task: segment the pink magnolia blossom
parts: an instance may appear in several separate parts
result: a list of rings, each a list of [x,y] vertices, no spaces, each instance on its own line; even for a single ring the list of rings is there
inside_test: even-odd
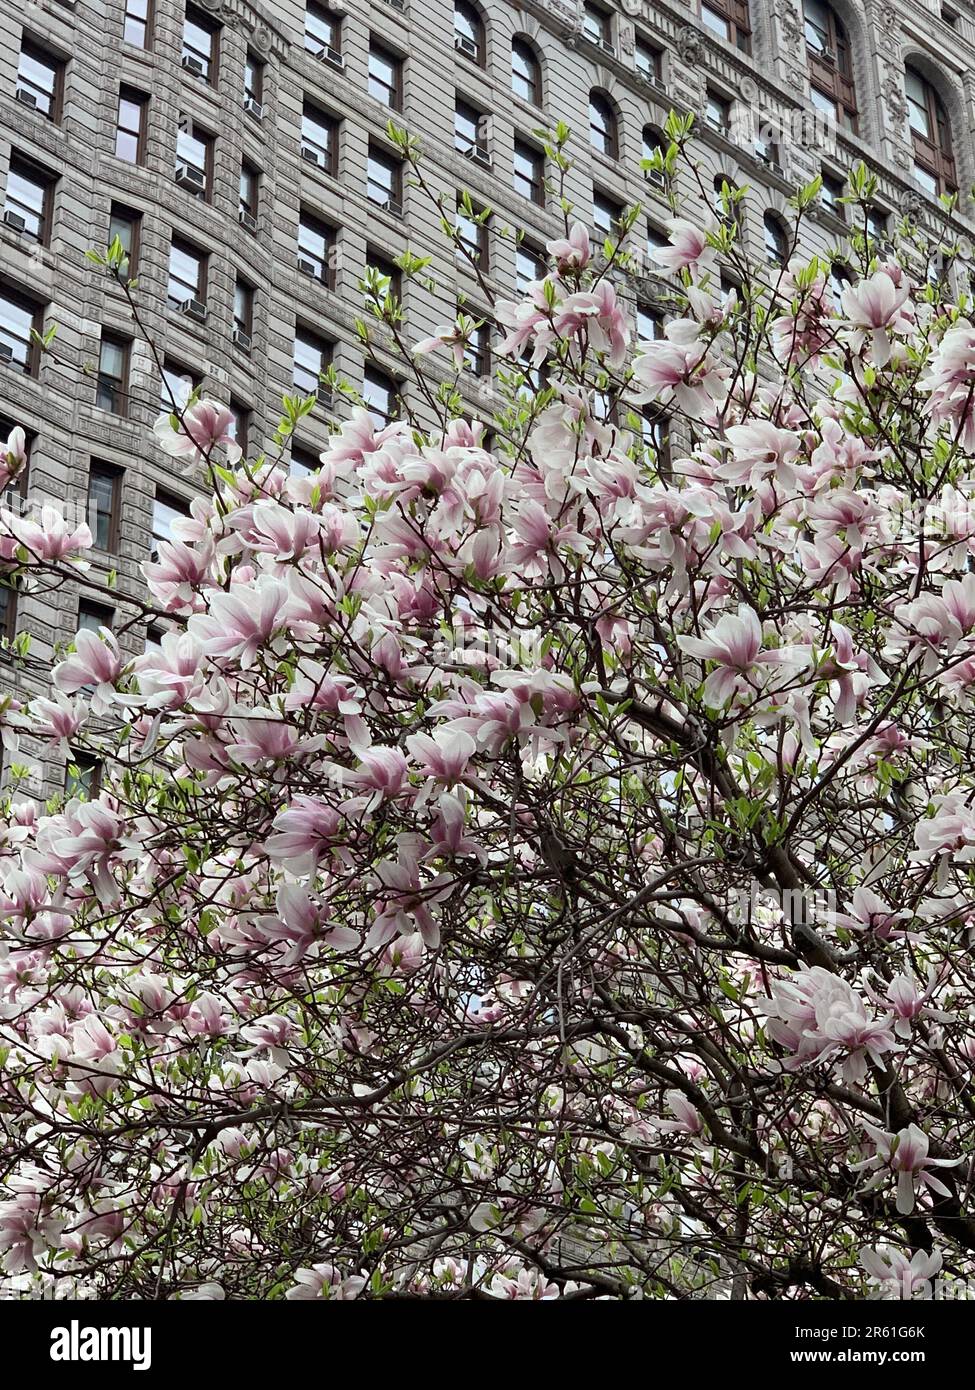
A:
[[[929,1137],[913,1123],[896,1134],[886,1132],[864,1121],[864,1127],[874,1144],[875,1152],[872,1157],[850,1166],[857,1171],[872,1171],[875,1175],[867,1185],[867,1191],[879,1187],[885,1183],[888,1171],[897,1175],[896,1210],[903,1215],[911,1215],[915,1206],[915,1188],[919,1186],[943,1197],[951,1197],[951,1190],[929,1170],[933,1168],[958,1166],[962,1159],[933,1159],[928,1157]]]
[[[159,416],[153,427],[157,441],[165,452],[174,457],[206,461],[218,444],[224,448],[227,461],[233,466],[240,460],[243,451],[233,438],[234,415],[228,406],[209,401],[201,400],[182,409],[178,422],[179,428],[174,430],[169,412]]]

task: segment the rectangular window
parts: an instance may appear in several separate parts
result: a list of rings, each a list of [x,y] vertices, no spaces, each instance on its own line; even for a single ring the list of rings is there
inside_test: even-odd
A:
[[[17,627],[17,591],[12,581],[0,579],[0,641],[8,644],[15,639]]]
[[[337,166],[338,122],[310,102],[305,102],[302,121],[301,148],[302,157],[308,161],[316,164],[326,172],[334,176]]]
[[[664,320],[662,312],[639,302],[636,309],[637,321],[637,336],[642,341],[654,341],[660,339],[663,335]]]
[[[15,292],[0,289],[0,367],[12,367],[30,375],[36,374],[39,354],[32,337],[34,331],[40,331],[42,314],[40,306],[34,301]]]
[[[252,286],[239,277],[235,282],[233,315],[234,325],[234,341],[236,346],[248,351],[252,347],[255,293]]]
[[[164,358],[160,387],[160,409],[168,413],[176,413],[183,410],[194,392],[199,390],[202,380],[184,366],[170,358]]]
[[[488,150],[487,131],[488,117],[465,101],[457,97],[455,108],[454,129],[454,147],[464,154],[476,158],[481,162],[488,162]]]
[[[387,297],[400,301],[402,289],[402,276],[398,266],[372,247],[367,247],[366,256],[366,270],[379,280],[372,279],[374,289],[366,294],[367,302],[381,309]]]
[[[258,119],[263,118],[264,64],[248,50],[245,61],[244,76],[244,106],[248,113]]]
[[[487,375],[490,365],[490,325],[485,320],[471,331],[465,344],[464,355],[464,366],[467,371],[478,377]],[[462,309],[458,312],[465,312],[471,317],[470,311]]]
[[[190,118],[181,115],[177,134],[174,178],[177,184],[193,195],[206,200],[211,198],[214,143],[214,137],[193,123]]]
[[[709,90],[707,94],[705,117],[707,124],[720,133],[727,135],[730,128],[730,118],[731,110],[729,101]]]
[[[49,243],[51,214],[55,178],[50,172],[12,152],[5,194],[3,214],[4,223],[20,234],[28,236],[44,245]]]
[[[242,226],[251,233],[257,232],[260,192],[260,170],[246,159],[241,164],[239,187],[239,219]]]
[[[585,3],[583,7],[583,32],[590,41],[612,51],[612,39],[611,18],[609,14],[598,6],[590,3]]]
[[[114,609],[83,599],[79,603],[77,624],[79,629],[97,633],[101,627],[106,627],[111,631],[115,614]]]
[[[370,38],[368,64],[368,91],[371,96],[390,109],[398,110],[402,108],[402,61],[374,39]]]
[[[544,185],[544,154],[528,142],[515,138],[514,149],[513,184],[515,191],[536,204],[543,205],[545,200]]]
[[[704,24],[709,30],[746,53],[751,52],[750,23],[748,0],[702,0],[701,9],[701,18]]]
[[[338,65],[342,64],[342,23],[341,16],[331,11],[325,6],[309,0],[305,13],[304,48],[315,57],[324,58]]]
[[[662,51],[638,36],[635,42],[635,65],[638,72],[646,78],[652,81],[660,81],[662,77]]]
[[[331,289],[333,284],[332,267],[332,252],[335,242],[335,231],[306,210],[302,208],[299,221],[297,265],[300,272],[318,280]]]
[[[148,49],[150,44],[151,9],[150,0],[125,0],[123,38],[125,42],[144,50]]]
[[[116,132],[115,152],[117,157],[133,164],[141,164],[145,157],[145,134],[148,97],[135,89],[124,86],[120,88]]]
[[[241,449],[246,456],[248,449],[251,426],[252,412],[248,407],[232,397],[229,406],[231,417],[231,421],[228,432],[233,440]]]
[[[160,543],[174,540],[173,523],[191,516],[188,503],[176,495],[157,489],[154,500],[153,509],[150,553],[153,560],[158,556]]]
[[[308,329],[298,328],[295,338],[293,365],[293,384],[296,390],[306,396],[316,396],[324,402],[332,397],[327,385],[319,379],[331,363],[331,345]]]
[[[181,63],[184,70],[212,85],[216,85],[217,79],[219,44],[219,25],[208,16],[187,5],[183,28],[182,51]]]
[[[101,337],[95,405],[99,408],[123,416],[127,413],[129,360],[130,346],[128,341],[116,335],[103,332]]]
[[[594,219],[594,224],[597,230],[608,236],[615,235],[624,212],[623,205],[600,190],[595,189],[593,197]]]
[[[111,208],[108,238],[110,244],[118,239],[128,260],[127,277],[131,278],[136,273],[141,229],[142,214],[117,203],[112,203]]]
[[[319,472],[321,468],[321,460],[319,454],[292,441],[289,472],[292,477],[300,477]]]
[[[363,400],[372,419],[378,426],[385,426],[398,417],[400,404],[397,385],[393,378],[372,365],[367,365],[364,374]]]
[[[71,749],[65,771],[65,795],[68,799],[77,798],[90,800],[98,796],[101,783],[102,763],[90,754]]]
[[[114,553],[118,550],[120,526],[121,492],[123,470],[115,465],[93,459],[90,464],[88,486],[88,522],[96,548]]]
[[[60,120],[63,94],[64,62],[39,45],[24,37],[19,57],[16,87],[16,97],[19,102],[56,123]]]
[[[547,268],[541,253],[534,250],[530,246],[520,245],[516,248],[515,257],[516,288],[519,293],[524,293],[533,282],[544,278]]]
[[[475,216],[469,216],[461,205],[457,211],[455,224],[457,236],[456,249],[456,259],[468,264],[474,263],[484,273],[489,270],[488,246],[489,242],[487,220],[479,220],[477,208],[470,207]]]
[[[169,305],[182,309],[199,317],[205,315],[207,256],[192,245],[177,238],[173,238],[170,251],[167,296]],[[189,306],[199,306],[195,310]]]
[[[367,169],[367,196],[374,203],[397,215],[402,215],[402,173],[400,161],[390,154],[370,144]]]

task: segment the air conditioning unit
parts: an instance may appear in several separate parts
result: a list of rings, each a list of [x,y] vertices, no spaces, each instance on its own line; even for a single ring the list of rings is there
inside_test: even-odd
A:
[[[831,48],[824,48],[819,55],[822,61],[831,64],[835,64],[836,60],[836,54]]]
[[[320,384],[317,389],[316,394],[316,398],[319,404],[331,409],[333,402],[333,395],[332,388],[325,384]]]
[[[299,255],[297,258],[297,267],[299,272],[310,277],[320,279],[321,277],[318,265],[309,258]]]
[[[243,107],[246,113],[247,113],[257,120],[263,120],[264,108],[261,102],[250,96],[245,96],[243,102]]]
[[[254,214],[243,207],[239,207],[239,222],[244,228],[253,234],[256,234],[258,226],[257,219]]]
[[[485,148],[473,145],[464,150],[465,157],[476,161],[487,167],[491,167],[491,161],[489,153]]]
[[[37,98],[33,93],[22,87],[16,88],[16,100],[31,109],[36,109],[37,105]]]
[[[186,70],[192,72],[195,76],[206,77],[206,65],[202,59],[192,54],[184,53],[181,58],[181,66]]]
[[[252,343],[252,338],[250,334],[239,328],[235,327],[233,331],[233,342],[235,346],[248,353],[251,351]]]
[[[342,54],[337,50],[328,46],[324,46],[315,52],[315,57],[320,61],[329,63],[340,70],[344,70],[345,66],[345,60]]]
[[[26,230],[26,219],[22,216],[9,209],[5,209],[3,215],[3,220],[5,224],[17,233],[24,233]]]
[[[326,163],[325,156],[323,152],[316,148],[306,144],[302,144],[301,149],[301,156],[304,160],[314,163],[319,167],[324,168]]]
[[[379,207],[395,216],[399,217],[403,217],[403,207],[401,203],[391,198],[376,200]]]
[[[191,165],[184,163],[177,163],[175,170],[175,180],[178,185],[198,196],[203,196],[206,188],[206,177],[205,172]]]
[[[666,176],[663,171],[655,169],[645,170],[645,177],[646,181],[656,187],[663,188],[666,186]]]
[[[616,50],[614,45],[611,40],[605,39],[599,40],[599,46],[606,52],[612,56],[616,57]]]
[[[207,315],[207,308],[204,302],[194,298],[190,298],[180,302],[179,307],[180,312],[200,322],[205,322]]]
[[[405,13],[406,9],[406,5],[405,0],[384,0],[391,7],[401,12]]]
[[[0,342],[0,363],[7,365],[13,364],[13,348],[11,344],[4,342]]]
[[[468,56],[476,59],[478,56],[478,47],[477,42],[465,35],[455,34],[454,39],[454,48]]]

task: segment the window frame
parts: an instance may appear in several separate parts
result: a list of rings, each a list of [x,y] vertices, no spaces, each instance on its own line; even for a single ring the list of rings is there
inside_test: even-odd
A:
[[[6,333],[3,341],[10,341],[14,344],[23,343],[26,349],[22,358],[17,356],[15,346],[10,361],[2,364],[2,369],[20,370],[23,375],[37,378],[41,352],[33,337],[34,333],[40,333],[43,326],[44,304],[29,294],[7,284],[0,284],[0,302],[11,305],[14,309],[30,314],[30,325],[26,341],[17,335]]]
[[[722,37],[740,52],[750,56],[752,49],[752,28],[748,0],[700,0],[699,16],[704,27],[711,33],[718,33],[718,29],[705,18],[706,11],[725,22],[726,32]]]
[[[302,109],[301,136],[300,142],[302,159],[306,162],[315,164],[318,169],[331,177],[336,177],[338,166],[338,155],[340,119],[329,112],[312,100],[306,97]],[[316,139],[309,138],[308,129],[309,124],[314,124],[320,130],[327,132],[327,138],[324,146]],[[325,158],[323,163],[319,158],[309,159],[305,150],[310,150],[319,155],[324,154]]]
[[[56,125],[60,124],[63,115],[66,62],[59,54],[53,51],[40,40],[25,32],[22,37],[16,72],[15,92],[17,100]],[[43,68],[49,68],[53,76],[49,92],[24,74],[21,69],[21,61],[24,57]],[[45,93],[48,104],[47,110],[35,100],[37,92]],[[35,97],[33,105],[24,102],[19,94],[22,90]]]
[[[115,157],[126,163],[139,167],[144,165],[146,153],[149,95],[138,89],[122,82],[119,87],[119,96],[116,113],[115,134]],[[122,125],[122,110],[123,102],[138,109],[138,126],[135,131]],[[135,159],[130,159],[119,151],[119,140],[124,135],[135,139]]]
[[[330,290],[334,289],[334,269],[332,253],[336,244],[337,236],[336,229],[321,218],[314,212],[302,204],[299,208],[298,233],[296,243],[296,263],[303,257],[311,264],[321,260],[322,274],[304,272],[299,265],[299,270]],[[316,250],[303,244],[302,237],[304,231],[315,237],[320,236],[323,243],[323,250],[320,256]]]
[[[402,111],[404,96],[404,59],[370,33],[367,60],[367,91],[372,98],[390,110]],[[388,82],[376,76],[373,70],[374,59],[387,64],[392,71],[392,81]],[[391,99],[387,101],[373,91],[374,85],[389,93]]]
[[[385,202],[392,202],[396,207],[383,209],[397,215],[402,215],[404,205],[403,194],[403,168],[401,159],[370,140],[367,153],[366,188],[367,199],[375,205],[382,208]],[[389,171],[392,176],[391,188],[383,200],[373,197],[371,187],[383,187],[373,177],[373,167],[374,163]]]
[[[3,213],[11,211],[25,220],[25,228],[18,234],[27,236],[42,246],[50,246],[53,219],[55,187],[58,176],[25,154],[12,148],[4,192]],[[15,177],[39,190],[41,195],[39,211],[22,202],[13,207],[10,202],[11,192],[11,177]],[[26,224],[29,218],[36,219],[38,231],[31,231]]]
[[[810,38],[811,31],[818,35],[821,31],[810,16],[808,8],[809,0],[803,0],[802,11],[808,75],[811,88],[832,102],[837,116],[851,133],[858,133],[859,118],[852,58],[852,49],[847,31],[840,17],[828,0],[821,0],[826,22],[826,45],[820,48]]]
[[[178,235],[172,235],[170,243],[167,289],[167,307],[179,309],[183,303],[195,300],[205,304],[206,298],[209,264],[209,254],[193,243]],[[174,251],[196,264],[197,272],[196,281],[191,294],[184,300],[175,298],[171,292],[173,284],[188,284],[174,275],[173,262]]]
[[[619,119],[611,99],[602,89],[592,89],[589,94],[588,110],[590,147],[605,158],[618,160],[620,151],[620,138]]]
[[[454,50],[483,69],[486,65],[487,51],[487,27],[484,17],[479,8],[469,0],[454,0],[453,23]],[[468,32],[463,31],[459,20],[466,24]]]
[[[147,53],[152,50],[152,34],[154,18],[154,0],[135,0],[135,3],[143,3],[145,11],[145,16],[130,15],[129,11],[133,4],[133,0],[125,0],[123,11],[123,21],[122,42]],[[144,41],[140,43],[128,37],[127,31],[130,20],[143,26],[144,34]]]
[[[545,155],[543,151],[522,136],[516,134],[514,139],[512,175],[514,191],[536,206],[544,207],[546,203],[545,194]],[[529,180],[519,171],[518,164],[519,157],[531,160],[533,171],[532,176]],[[520,185],[519,180],[528,184],[530,191],[525,193]]]
[[[187,4],[184,11],[181,39],[180,65],[182,70],[190,72],[211,87],[217,88],[219,84],[220,68],[220,41],[222,25],[215,18],[191,4]],[[201,49],[194,47],[188,37],[186,28],[190,25],[208,35],[210,40],[208,53]],[[183,61],[188,57],[200,59],[204,65],[204,70],[201,74]]]
[[[95,547],[107,553],[118,554],[121,533],[122,485],[125,470],[118,464],[96,457],[90,457],[89,464],[87,497],[88,501],[87,516]],[[108,479],[110,493],[106,542],[103,546],[98,543],[99,528],[98,517],[104,513],[93,493],[93,481],[97,478]]]
[[[522,34],[515,34],[511,41],[511,91],[515,96],[539,109],[543,107],[543,83],[542,64],[534,44],[528,37]],[[527,55],[529,69],[532,75],[530,80],[522,77],[527,89],[527,93],[520,91],[515,85],[516,78],[521,77],[515,69],[516,57],[519,50],[523,50]]]

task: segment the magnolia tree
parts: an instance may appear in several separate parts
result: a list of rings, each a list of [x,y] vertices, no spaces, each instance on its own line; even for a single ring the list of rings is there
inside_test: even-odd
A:
[[[796,195],[789,266],[749,265],[738,231],[741,194],[728,189],[716,216],[684,195],[658,260],[669,320],[657,341],[635,341],[625,297],[640,275],[622,234],[596,249],[569,209],[547,273],[518,301],[489,302],[501,339],[486,428],[462,418],[456,382],[478,322],[467,313],[413,350],[412,392],[424,415],[380,426],[353,406],[309,476],[290,476],[278,453],[242,459],[224,406],[190,398],[156,426],[165,451],[204,470],[212,487],[145,568],[146,602],[114,595],[129,625],[168,622],[163,640],[130,660],[111,631],[81,631],[55,665],[48,697],[0,703],[14,786],[0,829],[0,1116],[4,1130],[0,1246],[6,1296],[133,1298],[861,1298],[964,1289],[975,1273],[972,1148],[975,983],[968,953],[975,914],[975,519],[968,505],[975,437],[975,328],[949,287],[957,248],[903,224],[896,256],[862,231],[875,188],[861,168],[851,175],[846,288],[798,250],[817,186]],[[82,559],[91,534],[54,513],[4,514],[0,553],[8,580],[28,589],[97,579]],[[15,790],[18,737],[104,761],[99,792],[41,805]],[[376,280],[364,344],[401,342],[399,306]],[[694,183],[688,124],[672,120],[665,178]],[[22,434],[8,440],[3,479],[24,467]],[[286,400],[281,445],[313,403]],[[719,291],[718,264],[735,274],[736,294]],[[124,283],[119,246],[101,259]],[[670,456],[660,446],[660,415],[671,420]],[[566,170],[563,131],[549,153]]]

